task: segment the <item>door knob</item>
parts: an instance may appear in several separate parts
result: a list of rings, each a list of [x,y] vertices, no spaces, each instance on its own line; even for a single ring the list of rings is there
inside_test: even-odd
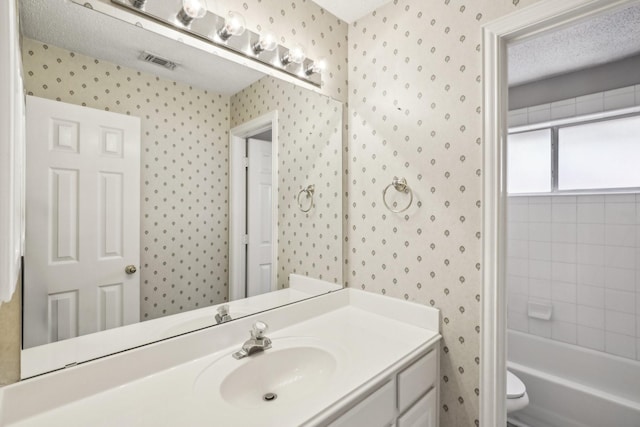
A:
[[[125,268],[125,272],[128,274],[132,274],[136,273],[137,270],[135,266],[133,265],[127,265]]]

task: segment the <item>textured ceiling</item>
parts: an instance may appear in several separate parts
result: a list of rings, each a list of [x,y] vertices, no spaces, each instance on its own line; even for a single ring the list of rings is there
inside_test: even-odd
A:
[[[552,32],[540,36],[509,47],[509,85],[518,85],[614,61],[640,53],[640,6],[632,6]]]
[[[30,38],[99,59],[220,93],[230,95],[234,94],[264,76],[264,74],[156,34],[65,0],[20,0],[22,28],[25,37]],[[138,58],[141,52],[146,50],[180,64],[175,70],[171,71],[156,65],[143,62]]]
[[[383,5],[391,1],[392,0],[312,0],[317,4],[342,20],[348,23],[351,23],[373,11]]]

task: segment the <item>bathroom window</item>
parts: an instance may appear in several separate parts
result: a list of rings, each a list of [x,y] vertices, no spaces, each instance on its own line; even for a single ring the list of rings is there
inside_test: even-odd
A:
[[[517,133],[509,135],[508,144],[508,158],[507,162],[508,170],[508,183],[507,187],[509,193],[539,193],[550,192],[552,188],[551,171],[552,148],[551,133],[550,128],[541,130]]]
[[[614,189],[634,187],[640,187],[640,168],[638,162],[640,158],[640,116],[619,119],[602,121],[562,128],[558,129],[558,186],[558,190]]]
[[[508,135],[507,182],[508,194],[528,194],[578,192],[601,192],[634,189],[640,188],[640,170],[637,159],[640,159],[640,115],[580,122],[580,118],[571,123],[564,121],[560,125],[513,131]]]

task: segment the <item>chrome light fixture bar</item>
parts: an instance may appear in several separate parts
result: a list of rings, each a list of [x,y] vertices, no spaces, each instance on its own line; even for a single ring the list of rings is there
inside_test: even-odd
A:
[[[188,34],[257,62],[311,84],[317,87],[322,87],[322,69],[317,68],[317,64],[324,61],[314,61],[306,57],[303,49],[298,44],[290,49],[278,44],[273,33],[267,32],[261,35],[245,28],[244,18],[237,12],[230,12],[225,18],[200,7],[204,2],[200,0],[111,0],[112,3],[122,7],[129,11],[161,23],[174,29]]]

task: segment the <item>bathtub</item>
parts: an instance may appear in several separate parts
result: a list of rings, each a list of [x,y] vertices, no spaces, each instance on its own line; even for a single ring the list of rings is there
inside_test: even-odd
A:
[[[517,421],[533,427],[640,427],[640,362],[584,348],[509,330],[508,335],[508,369],[514,373],[525,383],[530,400],[529,407],[509,415],[510,421]]]

